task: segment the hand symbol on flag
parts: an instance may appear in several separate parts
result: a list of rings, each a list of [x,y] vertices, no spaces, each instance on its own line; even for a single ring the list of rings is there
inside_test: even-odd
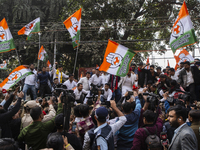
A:
[[[110,68],[115,68],[119,66],[120,66],[122,60],[122,56],[116,53],[109,53],[106,58],[106,61],[111,64]]]

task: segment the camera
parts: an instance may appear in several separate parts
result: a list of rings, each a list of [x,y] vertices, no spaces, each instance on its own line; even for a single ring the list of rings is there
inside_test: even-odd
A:
[[[186,94],[179,94],[178,97],[178,99],[181,99],[185,101],[190,101],[190,96]]]
[[[158,95],[151,93],[143,93],[143,95],[147,95],[148,97],[147,98],[147,102],[150,102],[149,108],[147,109],[154,111],[155,111],[156,106],[158,105],[159,97]]]
[[[132,91],[128,91],[128,95],[125,97],[127,101],[128,100],[129,100],[133,94],[133,92]]]
[[[100,85],[98,88],[98,86],[93,84],[92,82],[91,84],[91,88],[92,86],[91,92],[92,94],[97,95],[100,93],[98,92],[102,92],[100,94],[104,95],[102,94],[104,94],[104,90],[100,89]]]

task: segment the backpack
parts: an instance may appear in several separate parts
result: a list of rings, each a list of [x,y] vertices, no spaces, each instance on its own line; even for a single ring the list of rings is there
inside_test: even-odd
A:
[[[150,150],[162,150],[162,147],[160,139],[157,135],[157,128],[156,126],[156,130],[155,134],[151,135],[148,130],[144,127],[143,129],[145,130],[147,134],[147,138],[146,138],[145,142],[147,145],[147,149]]]

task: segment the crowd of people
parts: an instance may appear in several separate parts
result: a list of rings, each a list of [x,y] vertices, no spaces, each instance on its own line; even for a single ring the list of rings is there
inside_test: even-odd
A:
[[[132,63],[126,76],[122,77],[109,74],[105,72],[100,72],[98,67],[90,72],[83,73],[80,79],[74,79],[74,74],[65,75],[62,65],[54,64],[52,68],[46,67],[36,71],[33,64],[26,66],[33,74],[26,77],[19,86],[7,91],[3,89],[1,93],[0,106],[0,150],[37,150],[41,149],[66,150],[145,150],[196,150],[200,149],[200,60],[196,58],[194,62],[181,62],[178,69],[168,66],[165,68],[148,64],[141,63],[137,64]],[[71,111],[66,111],[69,106]],[[68,116],[70,116],[68,122],[66,122]]]

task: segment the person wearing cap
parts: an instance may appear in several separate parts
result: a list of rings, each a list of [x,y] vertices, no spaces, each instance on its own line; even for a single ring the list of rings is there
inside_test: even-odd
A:
[[[28,90],[30,89],[32,93],[33,97],[34,101],[35,100],[37,96],[36,93],[36,87],[35,87],[37,79],[37,72],[34,68],[34,64],[29,64],[31,65],[27,67],[29,67],[29,71],[33,73],[34,74],[28,75],[25,79],[25,83],[23,87],[24,98],[22,99],[26,100],[26,95]]]
[[[90,89],[89,83],[90,77],[90,72],[86,72],[86,77],[82,77],[79,81],[78,84],[81,83],[82,83],[83,87],[83,88],[85,91],[89,91]]]
[[[111,107],[116,114],[118,115],[119,119],[118,121],[111,125],[109,125],[107,124],[108,114],[108,110],[104,107],[100,107],[96,109],[94,118],[97,122],[97,128],[89,130],[85,135],[84,138],[83,150],[94,149],[109,150],[114,150],[114,139],[113,137],[118,130],[124,125],[127,120],[123,113],[118,109],[114,100],[110,100]]]
[[[67,88],[68,90],[72,90],[73,88],[77,86],[77,84],[74,80],[74,76],[75,75],[71,74],[69,75],[69,79],[62,84],[68,87]]]
[[[12,119],[12,118],[19,110],[21,105],[21,101],[24,95],[23,92],[20,92],[18,96],[18,99],[14,107],[9,111],[8,108],[12,102],[15,96],[16,95],[17,95],[18,88],[17,88],[14,93],[15,94],[12,94],[6,102],[3,107],[1,105],[0,110],[0,128],[2,129],[1,134],[1,138],[11,138],[12,136],[12,135],[11,131],[10,126],[9,124]]]
[[[30,125],[25,128],[22,129],[19,136],[18,135],[18,140],[21,144],[21,142],[25,142],[28,146],[28,148],[31,148],[35,150],[38,150],[46,147],[46,143],[48,134],[52,132],[55,126],[54,121],[55,117],[49,121],[44,123],[42,121],[44,117],[44,115],[42,112],[42,111],[41,107],[35,107],[31,109],[30,114],[33,120],[33,121]],[[62,113],[62,108],[61,97],[61,93],[58,99],[58,104],[57,115],[61,113]]]
[[[58,66],[58,69],[55,69],[57,64],[58,64],[56,61],[52,68],[53,79],[56,78],[58,78],[59,83],[62,83],[63,82],[63,78],[67,79],[68,77],[69,79],[69,76],[62,72],[63,68],[63,66],[61,65]]]
[[[89,83],[91,86],[91,84],[95,85],[99,87],[103,87],[105,83],[104,84],[104,80],[102,76],[100,76],[100,74],[99,67],[96,68],[96,73],[92,75],[92,76]]]
[[[132,69],[130,68],[128,73],[125,77],[121,77],[121,79],[118,85],[118,88],[121,84],[122,86],[122,96],[124,96],[126,92],[131,91],[132,91],[132,88],[135,83],[136,79],[136,75],[131,73]]]
[[[40,107],[39,103],[36,103],[36,101],[32,100],[30,101],[29,101],[24,105],[25,111],[26,112],[22,118],[22,128],[24,128],[32,123],[33,121],[32,117],[30,115],[30,110],[35,107]],[[44,123],[50,121],[54,116],[55,118],[56,113],[55,109],[54,109],[52,100],[51,98],[48,102],[49,106],[48,111],[49,113],[43,116],[45,117],[42,119],[43,124]]]
[[[139,66],[138,69],[138,86],[143,88],[145,84],[145,77],[147,73],[147,70],[144,68],[149,65],[149,63],[145,65],[144,66],[143,62],[140,62],[138,66]]]
[[[200,77],[200,72],[198,68],[195,66],[190,66],[190,62],[188,61],[186,61],[184,65],[184,69],[180,72],[178,81],[177,82],[183,87],[185,91],[190,92],[191,96],[191,98],[190,96],[191,101],[195,101],[197,100],[195,90],[195,86],[196,86],[200,85],[200,80],[199,75]]]

